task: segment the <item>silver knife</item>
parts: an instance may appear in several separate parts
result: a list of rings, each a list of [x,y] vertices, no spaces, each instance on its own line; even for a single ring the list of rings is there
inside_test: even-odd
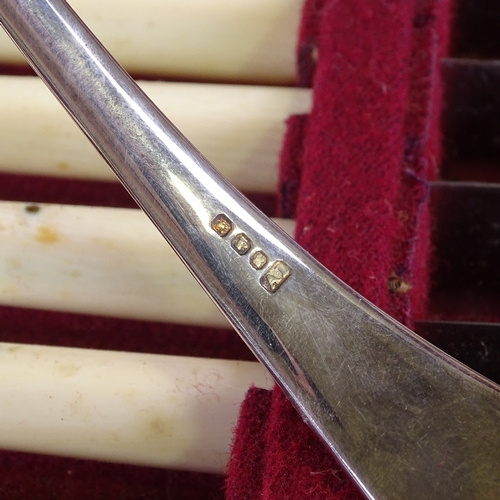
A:
[[[104,157],[132,195],[257,356],[265,364],[306,421],[326,443],[369,499],[386,500],[500,499],[500,387],[451,358],[385,314],[339,280],[286,235],[236,191],[157,109],[109,54],[63,0],[1,0],[0,21],[19,48]]]

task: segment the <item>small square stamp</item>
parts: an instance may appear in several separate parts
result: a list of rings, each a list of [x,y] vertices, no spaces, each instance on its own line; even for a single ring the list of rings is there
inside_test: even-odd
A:
[[[263,268],[267,265],[268,261],[268,257],[267,256],[263,251],[259,250],[255,252],[250,256],[250,263],[253,268],[257,270],[259,270]]]
[[[223,214],[219,214],[212,220],[211,225],[212,228],[219,236],[224,237],[232,230],[233,226],[232,221],[228,217]]]
[[[250,249],[252,245],[252,241],[243,233],[238,233],[231,241],[231,245],[234,250],[240,255],[245,255]]]
[[[275,261],[272,265],[265,273],[260,280],[260,284],[270,293],[275,293],[283,284],[287,280],[291,274],[291,269],[285,262],[281,261]]]

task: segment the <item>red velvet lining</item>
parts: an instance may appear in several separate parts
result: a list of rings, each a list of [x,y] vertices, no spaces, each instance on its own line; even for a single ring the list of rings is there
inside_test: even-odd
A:
[[[296,213],[298,241],[336,274],[377,305],[408,324],[416,317],[424,314],[427,294],[429,239],[428,189],[427,181],[435,177],[439,160],[439,114],[441,94],[438,60],[447,50],[450,2],[435,0],[409,2],[352,0],[348,2],[309,0],[305,5],[298,54],[301,85],[313,80],[314,104],[310,116],[291,119],[282,157],[281,188],[283,214]],[[253,390],[244,404],[236,432],[227,484],[227,499],[353,499],[362,497],[319,440],[302,421],[277,387],[265,420],[262,416],[261,401],[267,401],[267,394]],[[260,450],[264,441],[263,458],[245,460],[255,442]]]

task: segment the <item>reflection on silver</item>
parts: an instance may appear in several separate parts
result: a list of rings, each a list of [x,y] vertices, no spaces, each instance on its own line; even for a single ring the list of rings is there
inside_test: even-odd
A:
[[[500,388],[451,359],[384,314],[333,276],[237,193],[155,107],[103,49],[62,0],[3,0],[0,5],[0,18],[4,27],[111,165],[115,172],[256,354],[268,368],[302,414],[348,470],[369,498],[395,500],[500,499]],[[237,255],[225,235],[234,228],[250,237],[254,246],[264,252],[270,267],[256,273],[246,256]],[[177,186],[168,181],[174,176],[183,181]],[[222,213],[230,225],[219,219]]]

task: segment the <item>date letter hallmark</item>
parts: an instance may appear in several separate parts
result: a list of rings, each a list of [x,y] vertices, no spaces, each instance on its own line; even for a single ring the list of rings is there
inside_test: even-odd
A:
[[[263,251],[259,250],[250,256],[250,263],[253,268],[257,270],[259,270],[263,268],[267,265],[268,261],[268,257],[267,256]]]
[[[288,278],[291,274],[291,269],[285,262],[281,261],[276,261],[263,275],[260,280],[260,284],[270,293],[275,293],[283,284]]]

